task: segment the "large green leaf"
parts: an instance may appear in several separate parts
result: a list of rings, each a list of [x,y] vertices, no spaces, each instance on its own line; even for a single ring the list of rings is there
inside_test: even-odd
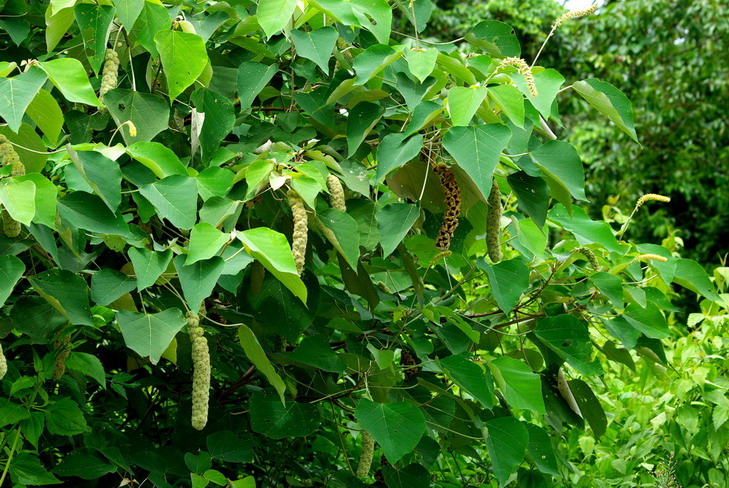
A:
[[[105,93],[103,100],[118,128],[130,121],[136,129],[136,135],[132,137],[128,125],[120,130],[122,136],[127,146],[141,141],[146,142],[150,141],[158,134],[168,128],[169,112],[169,104],[159,95],[118,88]]]
[[[78,275],[66,270],[52,269],[27,278],[34,289],[51,305],[74,325],[94,325],[89,304],[89,290],[85,280]]]
[[[66,148],[71,159],[81,175],[98,196],[103,200],[111,212],[116,212],[121,202],[121,187],[122,173],[118,164],[97,151],[75,151],[69,143]]]
[[[573,233],[580,244],[587,244],[596,243],[600,244],[610,251],[616,252],[620,252],[621,249],[609,225],[605,222],[591,220],[582,208],[574,207],[571,217],[564,205],[557,204],[549,211],[549,218],[558,223],[565,229]]]
[[[540,319],[534,331],[535,335],[546,345],[571,366],[584,375],[595,375],[603,372],[598,361],[590,361],[593,349],[587,325],[576,317],[565,314]]]
[[[353,26],[360,26],[370,31],[380,43],[387,43],[389,40],[392,21],[392,7],[388,4],[386,0],[350,0],[346,2],[339,0],[311,0],[310,3],[320,10],[330,15],[346,25]]]
[[[195,34],[185,32],[169,30],[161,30],[153,37],[167,78],[169,100],[174,100],[202,74],[208,62],[208,58],[205,43],[201,37]]]
[[[140,194],[149,200],[156,209],[160,218],[165,218],[173,225],[181,229],[190,230],[194,225],[197,218],[197,184],[194,178],[181,175],[172,175],[154,183],[144,186],[139,189]]]
[[[598,289],[601,293],[605,295],[616,308],[623,308],[624,303],[623,298],[623,286],[620,278],[612,274],[604,272],[598,272],[593,274],[588,278]]]
[[[670,336],[670,332],[666,320],[658,306],[652,302],[648,302],[644,308],[639,305],[634,303],[627,306],[623,316],[633,327],[644,334],[648,337],[654,339],[662,339]]]
[[[114,4],[117,10],[117,15],[122,24],[127,32],[131,32],[136,21],[143,10],[145,5],[145,0],[115,0]]]
[[[588,422],[593,431],[595,438],[599,438],[606,432],[607,426],[607,419],[604,411],[599,401],[588,384],[581,380],[576,379],[568,382],[569,388],[575,399],[582,415]]]
[[[377,104],[369,102],[361,102],[354,107],[350,112],[347,119],[347,133],[348,157],[353,156],[364,140],[380,119],[384,112],[384,108]]]
[[[512,123],[518,127],[523,128],[525,119],[525,108],[524,99],[521,92],[515,87],[511,85],[495,85],[488,88],[488,94],[495,102],[497,106],[509,119]]]
[[[26,114],[38,127],[44,134],[50,143],[54,146],[56,145],[64,123],[64,115],[56,99],[45,89],[40,89],[26,110]]]
[[[5,302],[10,295],[15,286],[23,275],[26,269],[24,264],[21,260],[14,256],[4,255],[0,257],[0,308],[4,306]]]
[[[0,91],[3,95],[0,99],[0,115],[14,132],[18,131],[27,108],[47,80],[45,73],[37,67],[32,67],[27,71],[12,78],[0,78]]]
[[[96,451],[89,448],[81,448],[73,451],[63,458],[61,462],[53,469],[53,473],[63,477],[77,477],[87,480],[94,480],[107,474],[115,472],[118,467],[101,457]]]
[[[278,66],[274,64],[269,65],[248,61],[241,63],[238,68],[237,77],[237,82],[238,94],[240,102],[240,110],[250,109],[256,96],[267,86],[269,82],[278,70]]]
[[[511,131],[507,126],[499,124],[479,125],[481,126],[459,127],[454,127],[448,130],[443,140],[443,146],[456,161],[459,166],[469,175],[481,192],[483,198],[487,199],[492,187],[492,179],[493,173],[498,163],[501,152],[506,148],[511,136]]]
[[[410,230],[420,215],[420,210],[415,204],[399,203],[392,203],[381,208],[376,214],[377,226],[383,251],[383,256],[387,257],[394,251]]]
[[[678,259],[676,262],[676,268],[673,278],[673,282],[678,284],[692,291],[701,295],[710,300],[721,302],[721,298],[717,293],[714,286],[702,266],[690,259]]]
[[[388,461],[393,465],[405,455],[413,451],[425,431],[426,424],[423,414],[417,406],[407,402],[398,402],[379,404],[363,398],[359,402],[354,413],[355,418],[362,428],[369,432],[382,449]]]
[[[267,36],[270,37],[285,27],[290,21],[296,7],[297,0],[258,0],[258,6],[256,10],[257,21]]]
[[[584,172],[581,160],[575,148],[565,141],[554,140],[548,142],[534,150],[531,154],[536,164],[542,171],[554,197],[571,211],[571,196],[579,200],[586,200],[584,189]]]
[[[224,233],[215,227],[207,223],[198,223],[193,228],[190,234],[190,240],[187,258],[184,265],[190,265],[198,261],[211,258],[217,254],[225,243],[230,239],[229,235]]]
[[[440,360],[440,365],[448,377],[458,385],[469,393],[487,409],[491,409],[495,404],[495,398],[492,392],[493,383],[490,373],[481,366],[471,361],[467,355],[452,355]]]
[[[91,298],[96,305],[106,306],[118,299],[123,295],[132,291],[137,285],[137,281],[133,278],[119,271],[109,268],[105,268],[96,272],[91,279]]]
[[[132,30],[132,34],[136,37],[139,43],[155,57],[159,55],[155,41],[156,34],[161,31],[170,29],[171,25],[171,18],[166,8],[160,3],[149,2],[145,1],[143,8],[138,17]]]
[[[491,361],[492,370],[499,386],[505,393],[506,399],[509,405],[514,408],[528,409],[537,414],[545,414],[545,408],[542,396],[541,383],[539,375],[535,374],[525,363],[510,357],[504,356]]]
[[[113,6],[85,3],[80,3],[75,6],[74,13],[85,47],[86,55],[94,73],[98,73],[104,60],[109,29],[114,17],[116,10]]]
[[[507,24],[497,21],[489,20],[480,22],[474,26],[470,32],[465,37],[468,42],[480,48],[485,50],[486,54],[501,57],[520,57],[521,53],[519,42],[512,27]]]
[[[181,284],[184,297],[190,310],[195,313],[199,312],[203,300],[210,296],[222,273],[224,266],[223,258],[216,256],[209,259],[197,261],[189,265],[185,265],[186,256],[180,255],[173,260]]]
[[[638,141],[634,126],[634,116],[631,102],[621,91],[609,83],[594,79],[586,79],[588,80],[578,81],[573,83],[574,90],[579,94],[591,105],[607,117],[634,140]]]
[[[283,404],[276,393],[270,390],[265,390],[252,393],[249,402],[251,428],[256,432],[266,435],[274,439],[280,439],[292,437],[303,437],[312,434],[318,427],[321,421],[319,412],[315,404],[292,401]]]
[[[71,102],[75,102],[98,107],[102,106],[90,84],[89,79],[83,66],[79,60],[72,58],[61,58],[53,60],[41,62],[40,66],[45,72],[50,80],[60,91],[67,100]]]
[[[133,158],[141,163],[151,170],[157,177],[162,178],[174,175],[188,175],[187,170],[178,157],[171,149],[157,142],[138,142],[126,148],[127,153]]]
[[[161,312],[153,314],[138,313],[125,310],[119,310],[116,315],[117,321],[121,330],[125,343],[128,347],[143,357],[148,357],[153,365],[157,363],[178,332],[186,325],[186,319],[178,308],[170,308]]]
[[[305,304],[307,299],[307,291],[306,287],[298,275],[289,243],[284,235],[264,226],[244,231],[235,234],[242,243],[247,253],[257,260],[296,296]]]
[[[486,266],[485,270],[489,278],[489,282],[493,296],[501,310],[508,313],[516,306],[522,294],[526,291],[529,286],[529,268],[523,263],[521,259],[517,258],[507,261],[503,261],[492,266]]]
[[[450,118],[454,126],[467,126],[486,97],[488,93],[488,87],[474,85],[470,87],[465,87],[457,86],[450,89],[448,93],[448,110],[450,114]]]
[[[169,248],[162,252],[157,252],[144,249],[130,248],[128,254],[133,266],[135,272],[137,283],[137,290],[142,291],[155,283],[155,282],[167,268],[172,259],[172,252]]]
[[[375,44],[359,54],[354,60],[353,64],[353,68],[356,74],[355,85],[363,85],[376,76],[386,67],[394,62],[404,54],[402,50],[395,50],[389,46],[384,44]]]
[[[345,370],[346,366],[342,359],[334,352],[325,337],[318,335],[304,338],[294,351],[288,354],[287,358],[294,361],[320,369],[324,371],[335,373],[341,373]]]
[[[533,462],[541,472],[555,476],[559,475],[558,465],[552,442],[550,437],[544,429],[531,423],[523,422],[529,434],[529,441],[527,446],[527,450]]]
[[[48,485],[63,484],[63,482],[47,471],[36,456],[28,452],[24,451],[17,454],[12,460],[9,471],[13,483],[18,486],[29,485]]]
[[[417,78],[422,83],[432,73],[435,68],[438,56],[438,51],[435,47],[428,49],[408,49],[405,53],[405,57],[411,74]]]
[[[330,72],[328,64],[330,59],[338,37],[337,31],[332,27],[327,26],[308,32],[297,30],[293,30],[290,34],[296,48],[297,54],[314,62],[326,73]]]
[[[0,125],[0,133],[8,138],[8,140],[15,144],[14,148],[25,167],[26,173],[37,172],[42,171],[48,159],[49,155],[46,151],[46,146],[36,132],[36,130],[27,123],[22,123],[17,135],[7,126]]]
[[[233,128],[235,120],[233,103],[227,98],[206,88],[199,88],[192,93],[191,100],[194,104],[197,111],[204,114],[204,119],[201,131],[198,137],[201,149],[201,153],[203,161],[209,161],[218,149],[220,144]]]
[[[499,486],[504,486],[513,472],[523,462],[525,453],[529,442],[529,434],[525,426],[515,418],[510,416],[497,418],[487,421],[484,425],[488,433],[486,444],[493,465],[494,473],[499,482]]]
[[[384,137],[377,148],[377,172],[376,183],[382,182],[391,171],[400,167],[417,157],[423,146],[423,135],[417,134],[409,137],[404,133],[392,133]]]
[[[264,350],[252,330],[246,324],[239,324],[238,333],[239,340],[247,357],[259,372],[263,374],[278,393],[281,403],[285,405],[285,396],[286,386],[280,376],[273,367]]]
[[[538,93],[537,97],[532,97],[528,86],[523,76],[518,73],[513,74],[512,78],[523,95],[524,94],[532,105],[536,108],[544,119],[548,119],[552,113],[552,107],[557,94],[565,79],[560,73],[553,69],[547,69],[534,74],[534,79]]]
[[[31,181],[19,181],[14,178],[8,178],[0,181],[0,203],[13,219],[29,226],[35,215],[36,210],[35,205],[35,184]]]
[[[318,213],[319,222],[323,225],[323,231],[325,236],[345,259],[352,268],[356,268],[360,254],[359,241],[359,228],[356,221],[346,213],[335,209],[330,208]]]
[[[45,177],[37,173],[30,173],[28,174],[14,177],[14,180],[21,182],[31,181],[35,186],[35,193],[34,197],[35,205],[35,212],[32,222],[45,225],[51,229],[56,229],[56,222],[58,187]]]

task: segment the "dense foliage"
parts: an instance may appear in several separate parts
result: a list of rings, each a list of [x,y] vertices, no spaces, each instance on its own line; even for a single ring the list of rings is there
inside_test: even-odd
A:
[[[576,148],[555,136],[560,106],[575,99],[637,141],[631,104],[617,87],[597,79],[569,80],[522,50],[513,27],[489,18],[470,27],[462,40],[435,42],[420,40],[435,6],[428,0],[275,0],[193,3],[146,0],[1,2],[0,195],[5,236],[0,237],[0,372],[3,396],[0,400],[0,487],[9,478],[15,486],[318,486],[609,486],[657,479],[661,474],[622,442],[630,425],[648,426],[624,415],[651,395],[667,406],[664,417],[651,416],[652,437],[636,431],[634,443],[657,460],[701,447],[705,465],[677,463],[675,473],[687,486],[727,482],[724,448],[729,438],[725,367],[712,359],[727,352],[724,340],[685,338],[665,350],[661,340],[672,336],[675,284],[702,297],[702,314],[691,319],[708,338],[724,325],[729,298],[716,292],[713,281],[726,286],[725,268],[712,280],[698,263],[681,257],[674,238],[660,245],[631,242],[632,222],[669,200],[652,194],[623,206],[625,218],[602,221],[588,217],[583,167]],[[667,360],[699,361],[704,380],[688,377],[678,400],[657,397]],[[543,20],[545,26],[592,21],[574,15]],[[587,474],[576,449],[600,462]],[[616,439],[612,454],[595,447],[600,438]],[[609,400],[612,387],[625,392],[625,406]],[[642,382],[633,387],[629,376],[640,369]]]

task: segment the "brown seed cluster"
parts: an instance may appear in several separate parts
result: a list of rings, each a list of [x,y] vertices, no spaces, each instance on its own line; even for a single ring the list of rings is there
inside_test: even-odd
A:
[[[339,178],[332,174],[329,174],[326,181],[329,193],[331,194],[330,203],[331,207],[342,212],[346,212],[345,196],[343,187]]]
[[[204,331],[200,324],[200,319],[198,315],[192,312],[188,312],[187,317],[188,335],[189,333],[191,344],[191,354],[193,365],[192,392],[192,407],[191,424],[194,429],[201,430],[205,427],[208,419],[209,399],[211,376],[211,367],[209,351],[207,339],[204,336]]]
[[[448,250],[455,231],[459,223],[458,219],[461,209],[461,192],[454,175],[450,168],[445,163],[437,163],[432,168],[439,177],[444,189],[445,196],[446,210],[443,216],[443,221],[436,239],[436,246],[439,250],[444,251]]]
[[[362,449],[360,458],[356,473],[359,478],[365,478],[369,473],[373,459],[374,447],[374,439],[368,432],[364,431],[362,433]]]
[[[497,263],[501,261],[502,255],[500,244],[500,222],[503,211],[500,191],[495,179],[487,201],[489,207],[487,215],[487,226],[486,241],[488,253],[493,263]]]
[[[288,193],[288,201],[292,211],[293,215],[294,226],[292,242],[292,249],[294,260],[298,274],[302,273],[305,263],[305,259],[308,236],[308,219],[303,200],[292,189]]]

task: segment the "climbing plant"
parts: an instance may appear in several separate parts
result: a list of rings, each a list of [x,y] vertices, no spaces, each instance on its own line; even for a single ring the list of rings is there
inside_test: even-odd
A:
[[[588,218],[582,164],[575,147],[555,137],[560,101],[574,96],[637,141],[631,104],[617,87],[596,79],[570,80],[539,63],[539,52],[522,53],[515,30],[494,18],[479,22],[461,39],[436,43],[419,40],[434,8],[430,0],[276,0],[212,2],[12,0],[0,2],[0,157],[0,198],[5,236],[0,237],[0,328],[2,391],[0,402],[0,487],[9,478],[15,486],[347,486],[503,486],[513,483],[576,486],[560,454],[568,430],[585,429],[598,439],[610,423],[588,380],[611,374],[610,364],[631,364],[640,356],[665,362],[661,340],[669,337],[672,288],[681,285],[711,302],[720,300],[702,267],[657,244],[630,242],[630,226],[668,198],[652,194],[642,197],[621,227]],[[546,21],[553,31],[566,22],[587,22],[595,7]],[[408,32],[392,31],[393,14],[409,22]],[[727,438],[727,426],[715,422],[716,435]]]

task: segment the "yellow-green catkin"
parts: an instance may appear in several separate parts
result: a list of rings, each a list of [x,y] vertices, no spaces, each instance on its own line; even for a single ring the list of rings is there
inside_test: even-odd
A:
[[[558,28],[565,22],[568,20],[587,16],[595,12],[598,6],[597,3],[593,3],[590,7],[582,10],[574,11],[567,12],[560,16],[555,22],[552,27],[552,32]]]
[[[649,193],[650,194],[645,194],[639,198],[636,204],[635,209],[636,210],[643,206],[646,202],[651,201],[657,201],[665,203],[669,203],[671,201],[670,197],[665,196],[657,194]]]
[[[496,73],[507,66],[515,67],[523,77],[526,83],[531,96],[536,97],[538,96],[538,92],[534,76],[531,68],[523,59],[515,57],[509,57],[502,59],[496,70]]]
[[[209,399],[211,376],[211,365],[208,344],[207,340],[204,336],[204,331],[200,324],[200,319],[198,315],[192,312],[188,312],[187,317],[188,332],[191,343],[191,354],[193,366],[192,391],[192,403],[191,424],[194,429],[201,430],[206,426],[208,418]]]
[[[287,194],[289,204],[292,210],[294,226],[292,242],[292,251],[297,271],[299,275],[302,273],[305,263],[306,250],[308,237],[308,219],[303,200],[292,189]]]
[[[101,89],[100,87],[99,97],[103,100],[104,95],[109,91],[116,88],[118,83],[119,59],[117,52],[112,49],[107,49],[105,53],[105,61],[102,73]]]
[[[599,269],[600,265],[598,260],[596,256],[592,250],[586,247],[581,246],[574,249],[572,253],[577,253],[581,254],[587,258],[591,266],[595,269]]]
[[[14,147],[7,137],[0,134],[0,165],[11,165],[11,177],[20,176],[25,175],[25,167]],[[21,228],[21,224],[12,218],[8,212],[3,209],[2,214],[3,233],[9,237],[16,237],[20,234]]]
[[[489,256],[494,263],[500,262],[502,258],[502,253],[500,243],[500,234],[501,218],[503,211],[501,200],[501,196],[498,184],[494,181],[487,201],[488,205],[486,243]]]
[[[2,345],[0,343],[0,380],[2,380],[6,374],[7,372],[7,361],[3,351]]]
[[[59,380],[65,373],[65,363],[71,351],[70,342],[70,335],[66,335],[66,336],[54,342],[54,348],[56,352],[52,377],[55,380]]]
[[[433,165],[433,169],[439,177],[444,189],[444,201],[446,205],[446,209],[443,217],[443,221],[436,238],[436,247],[441,251],[448,251],[455,231],[459,223],[458,219],[461,209],[461,192],[452,170],[448,166],[443,163]]]
[[[373,459],[374,447],[374,439],[368,432],[364,431],[362,433],[362,449],[360,458],[356,473],[359,478],[365,478],[369,473]]]
[[[331,196],[330,201],[331,207],[342,212],[346,212],[345,196],[343,187],[339,178],[332,174],[329,174],[326,181],[329,192]]]
[[[665,257],[660,255],[648,253],[646,254],[641,254],[635,257],[633,261],[640,262],[645,262],[654,260],[655,261],[663,262],[667,262],[668,258]]]

